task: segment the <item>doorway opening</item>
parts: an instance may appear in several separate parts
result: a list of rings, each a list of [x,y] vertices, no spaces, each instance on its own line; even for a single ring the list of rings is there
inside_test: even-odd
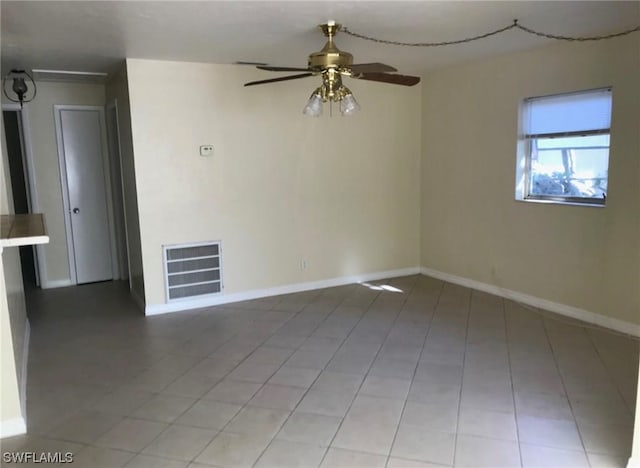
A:
[[[26,214],[33,213],[32,186],[26,152],[24,129],[24,119],[23,110],[10,108],[14,106],[3,106],[3,119],[9,169],[9,175],[11,183],[15,214]],[[34,289],[40,286],[40,280],[38,270],[37,250],[35,246],[20,246],[19,251],[21,263],[23,281],[25,289]]]

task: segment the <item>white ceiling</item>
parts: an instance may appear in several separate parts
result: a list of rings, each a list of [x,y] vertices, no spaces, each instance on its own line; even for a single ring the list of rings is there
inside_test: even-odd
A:
[[[550,2],[533,1],[489,2],[422,1],[404,2],[341,1],[257,2],[173,1],[169,2],[115,1],[54,1],[34,2],[1,0],[1,54],[3,70],[19,67],[111,72],[126,57],[218,63],[241,61],[267,62],[274,65],[305,66],[308,54],[321,48],[325,40],[316,25],[333,18],[355,32],[387,39],[412,42],[451,40],[483,33],[510,24],[515,17],[524,25],[542,31],[565,35],[590,35],[610,33],[640,25],[640,2],[582,1]],[[339,34],[335,42],[341,49],[351,52],[358,63],[377,61],[387,63],[406,73],[418,73],[457,63],[540,46],[554,41],[529,35],[521,31],[512,30],[500,35],[472,43],[434,48],[402,47],[378,44]]]

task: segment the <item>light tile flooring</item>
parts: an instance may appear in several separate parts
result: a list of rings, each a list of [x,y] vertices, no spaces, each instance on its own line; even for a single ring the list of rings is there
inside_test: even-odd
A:
[[[597,467],[625,466],[630,453],[637,378],[639,342],[486,294],[421,276],[412,276],[269,298],[195,311],[143,318],[132,303],[122,283],[106,283],[51,291],[36,291],[28,297],[32,328],[28,381],[28,435],[2,441],[2,450],[72,451],[77,467],[289,467],[421,467],[452,466]]]

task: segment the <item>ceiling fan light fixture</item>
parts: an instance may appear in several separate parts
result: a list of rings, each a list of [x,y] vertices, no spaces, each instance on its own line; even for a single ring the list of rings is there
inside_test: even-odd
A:
[[[310,117],[318,117],[322,115],[322,105],[323,101],[321,88],[317,88],[311,95],[308,101],[303,110],[303,114]]]
[[[325,24],[319,25],[327,39],[325,46],[320,51],[310,54],[306,68],[272,66],[256,63],[256,68],[267,71],[280,72],[304,72],[297,74],[270,79],[247,82],[243,86],[251,86],[299,79],[319,75],[323,82],[311,95],[302,111],[303,115],[314,117],[322,116],[324,102],[330,102],[329,113],[331,117],[332,103],[340,103],[340,111],[343,116],[352,116],[360,110],[360,106],[351,92],[343,83],[343,76],[351,78],[408,86],[413,86],[421,82],[419,77],[395,74],[398,70],[391,66],[380,63],[354,63],[352,54],[340,50],[334,43],[334,37],[342,26],[334,21],[329,21]],[[236,62],[249,64],[253,62]]]
[[[360,106],[353,95],[349,89],[345,87],[344,89],[345,93],[342,98],[340,102],[340,110],[343,116],[350,116],[356,114],[360,110]]]

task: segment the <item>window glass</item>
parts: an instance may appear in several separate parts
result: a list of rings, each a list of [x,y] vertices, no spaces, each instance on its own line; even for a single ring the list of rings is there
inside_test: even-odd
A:
[[[530,99],[525,102],[526,177],[524,198],[595,204],[604,204],[607,195],[610,136],[609,132],[611,108],[611,93],[609,89]]]

